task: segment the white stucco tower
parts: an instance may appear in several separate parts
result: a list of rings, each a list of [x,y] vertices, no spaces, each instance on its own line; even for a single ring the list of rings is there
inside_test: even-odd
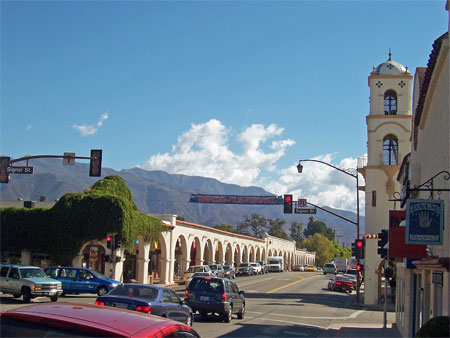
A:
[[[378,234],[383,229],[387,229],[389,224],[389,210],[394,208],[393,202],[388,201],[393,198],[393,192],[399,192],[401,188],[396,179],[403,159],[410,151],[411,120],[412,116],[411,107],[411,91],[413,78],[407,68],[391,59],[391,54],[389,51],[389,59],[373,69],[368,78],[368,84],[370,88],[370,112],[366,119],[368,138],[368,154],[367,159],[358,165],[359,171],[365,178],[365,226],[366,234]],[[364,266],[365,272],[365,304],[377,304],[380,291],[378,270],[381,259],[377,252],[377,239],[366,239],[366,249]]]

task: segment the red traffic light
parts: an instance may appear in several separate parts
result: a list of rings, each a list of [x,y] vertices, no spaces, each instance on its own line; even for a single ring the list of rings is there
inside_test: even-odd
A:
[[[285,195],[285,200],[286,202],[290,202],[292,199],[291,195]]]
[[[361,270],[361,265],[357,264],[359,265],[356,265],[356,270],[359,271]]]
[[[111,242],[111,236],[107,236],[106,240],[108,241],[106,242]]]
[[[356,241],[356,246],[360,248],[361,247],[363,246],[363,242],[361,241]]]

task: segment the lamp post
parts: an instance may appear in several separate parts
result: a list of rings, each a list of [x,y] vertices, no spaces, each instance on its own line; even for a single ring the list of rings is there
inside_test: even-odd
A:
[[[360,237],[360,228],[359,205],[359,184],[358,173],[356,169],[342,169],[325,162],[319,160],[309,159],[304,160],[300,160],[297,166],[298,173],[302,173],[303,169],[301,162],[315,162],[323,164],[333,168],[350,176],[356,179],[356,186],[357,206],[357,219],[356,223],[357,227],[357,241]],[[356,303],[360,303],[360,281],[357,275],[357,284]],[[360,265],[359,257],[357,259],[357,264]]]
[[[348,175],[356,179],[356,185],[357,205],[357,219],[356,223],[357,227],[357,235],[356,239],[360,239],[360,231],[359,200],[359,183],[358,174],[357,170],[352,168],[348,169],[342,169],[325,162],[318,160],[311,159],[307,159],[305,160],[300,160],[298,165],[297,166],[298,173],[302,173],[303,169],[303,165],[301,163],[302,161],[305,162],[315,162],[319,163],[324,164],[335,169]]]

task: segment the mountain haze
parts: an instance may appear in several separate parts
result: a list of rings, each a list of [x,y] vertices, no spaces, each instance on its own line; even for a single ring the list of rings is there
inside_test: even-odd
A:
[[[119,175],[123,177],[132,193],[134,201],[142,213],[151,214],[175,214],[190,222],[211,226],[218,224],[229,224],[235,226],[243,220],[244,215],[256,213],[268,218],[286,220],[285,230],[289,233],[290,222],[294,220],[303,222],[305,227],[310,216],[325,223],[329,227],[333,228],[340,237],[339,242],[349,246],[356,236],[356,226],[318,209],[316,215],[293,215],[283,214],[283,206],[261,206],[189,203],[189,198],[191,193],[230,195],[263,196],[274,195],[258,187],[244,187],[236,185],[223,183],[215,179],[195,176],[172,174],[162,171],[148,171],[138,168],[134,168],[117,171],[107,168],[102,168],[102,176],[113,175]],[[99,178],[89,177],[89,165],[85,163],[77,163],[73,165],[62,165],[62,160],[52,159],[37,159],[30,161],[29,165],[34,167],[34,175],[12,174],[9,184],[0,184],[0,197],[3,201],[20,199],[27,200],[39,200],[40,196],[45,196],[48,201],[56,200],[66,193],[71,192],[81,192],[91,186]],[[349,219],[356,220],[356,215],[352,212],[324,207]],[[361,233],[364,233],[364,217],[361,217]]]

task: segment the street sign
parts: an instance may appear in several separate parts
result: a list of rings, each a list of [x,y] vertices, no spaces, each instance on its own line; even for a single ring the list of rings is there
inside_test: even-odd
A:
[[[10,166],[6,168],[7,173],[10,174],[33,174],[33,167],[31,166]]]
[[[75,163],[75,153],[71,153],[65,152],[64,154],[63,161],[63,165],[74,165]]]
[[[299,197],[298,202],[298,207],[303,208],[305,208],[307,205],[307,199],[300,199]]]
[[[316,214],[316,208],[295,208],[294,212],[297,214]]]

